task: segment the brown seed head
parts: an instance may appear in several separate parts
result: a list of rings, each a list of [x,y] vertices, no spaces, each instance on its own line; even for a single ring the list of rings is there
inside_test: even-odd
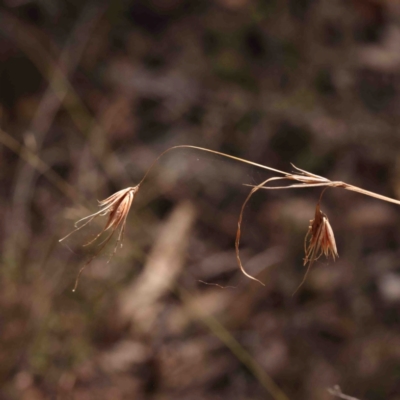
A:
[[[304,266],[308,263],[312,263],[317,260],[323,253],[327,258],[330,254],[334,260],[338,255],[337,249],[333,231],[326,214],[321,211],[319,202],[316,207],[315,215],[314,219],[310,221],[310,225],[305,240],[305,255]],[[309,237],[309,243],[306,242]]]
[[[96,237],[92,242],[98,238],[102,233],[112,228],[112,233],[120,227],[120,231],[118,241],[121,239],[121,235],[123,234],[126,222],[127,217],[134,198],[138,190],[138,186],[135,187],[130,187],[119,191],[115,193],[106,199],[99,202],[99,206],[102,208],[98,214],[102,216],[109,215],[108,220],[104,228]]]
[[[334,260],[338,255],[336,244],[333,231],[326,214],[321,211],[319,202],[316,207],[314,219],[310,221],[310,225],[304,241],[305,251],[304,266],[308,265],[307,270],[302,281],[293,294],[294,295],[303,284],[305,281],[314,262],[324,254],[327,258],[330,254]]]
[[[112,255],[114,255],[120,243],[122,248],[122,241],[126,223],[126,220],[134,198],[139,189],[139,186],[135,186],[124,189],[117,192],[105,199],[98,202],[101,209],[97,212],[83,218],[75,223],[76,229],[60,240],[61,242],[75,232],[81,229],[90,223],[94,219],[100,216],[108,216],[107,222],[103,228],[94,238],[83,246],[87,246],[93,243],[106,231],[111,230],[111,232],[100,245],[100,246],[95,255],[90,258],[80,270],[76,281],[74,290],[74,292],[77,286],[80,274],[86,266],[92,262],[95,257],[99,254],[112,237],[116,230],[119,230],[117,240]]]

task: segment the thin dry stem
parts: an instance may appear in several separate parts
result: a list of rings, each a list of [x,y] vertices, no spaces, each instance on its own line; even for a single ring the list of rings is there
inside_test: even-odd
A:
[[[235,247],[237,262],[240,269],[245,276],[264,285],[261,281],[246,272],[241,261],[239,252],[241,233],[241,228],[245,206],[255,192],[261,189],[276,190],[299,188],[326,187],[323,192],[329,187],[345,189],[399,205],[400,201],[365,190],[341,181],[331,181],[326,178],[301,169],[293,165],[295,173],[289,173],[220,152],[201,147],[189,145],[179,145],[168,148],[158,156],[147,170],[138,185],[132,188],[123,189],[100,202],[101,210],[78,221],[75,230],[59,241],[65,239],[73,233],[81,229],[92,221],[95,217],[109,215],[108,221],[103,229],[88,245],[96,241],[106,230],[111,229],[112,233],[105,241],[100,244],[100,249],[79,272],[78,277],[82,271],[98,254],[110,240],[115,230],[120,228],[113,254],[115,254],[118,245],[122,240],[126,223],[126,218],[134,197],[160,158],[171,150],[183,148],[193,149],[214,154],[270,171],[275,172],[283,176],[269,178],[258,185],[246,185],[253,187],[241,207],[235,241]],[[309,264],[306,273],[299,287],[301,287],[307,277],[312,264],[323,254],[327,257],[330,253],[334,259],[337,255],[335,239],[328,218],[320,210],[318,201],[316,215],[305,238],[311,237],[306,253],[304,265]],[[285,186],[267,186],[268,183],[277,180],[288,180],[298,182]],[[85,221],[82,225],[78,225],[81,221]],[[318,225],[318,229],[314,229],[314,225]],[[126,199],[124,196],[129,193]]]
[[[269,190],[274,189],[306,188],[321,186],[331,187],[336,188],[340,188],[358,193],[381,200],[387,202],[394,203],[392,204],[400,205],[400,200],[395,199],[372,192],[347,183],[342,181],[331,181],[328,179],[311,173],[301,169],[297,167],[292,164],[292,166],[298,171],[302,174],[293,174],[285,173],[285,179],[294,180],[302,183],[300,184],[290,185],[282,187],[260,187],[260,189],[265,189]],[[255,185],[245,185],[248,186],[255,187]]]
[[[186,148],[198,150],[214,154],[235,160],[244,163],[274,172],[285,175],[291,175],[287,173],[261,164],[256,163],[237,157],[220,152],[205,148],[196,146],[188,145],[180,145],[174,146],[169,148],[163,152],[158,156],[147,170],[145,174],[142,179],[138,185],[139,187],[143,183],[160,158],[167,153],[172,150],[182,148]]]

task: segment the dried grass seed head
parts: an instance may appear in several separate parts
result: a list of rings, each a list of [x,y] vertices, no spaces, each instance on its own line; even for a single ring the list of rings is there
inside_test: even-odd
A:
[[[321,212],[319,202],[316,207],[314,219],[310,221],[310,225],[305,240],[305,256],[304,265],[311,263],[317,259],[323,254],[327,257],[331,255],[334,260],[338,255],[335,238],[334,235],[333,230],[325,213]],[[308,244],[306,243],[309,238]]]
[[[304,266],[308,265],[307,269],[302,281],[293,294],[294,295],[306,281],[308,274],[314,262],[324,254],[327,258],[330,254],[334,260],[338,255],[336,244],[332,228],[326,215],[320,209],[320,203],[318,202],[316,207],[314,219],[310,221],[310,225],[304,241],[305,251]]]
[[[74,224],[76,229],[58,241],[61,242],[77,231],[89,224],[92,220],[98,217],[109,215],[108,221],[104,227],[96,237],[85,245],[92,243],[106,231],[111,228],[115,231],[120,226],[122,230],[125,225],[126,219],[133,200],[139,188],[140,187],[136,186],[120,190],[107,198],[98,202],[101,209],[97,212],[94,213],[79,220]]]
[[[117,239],[111,258],[115,253],[119,243],[122,248],[122,241],[128,214],[132,204],[133,200],[139,189],[139,185],[120,190],[107,198],[98,202],[101,209],[97,212],[83,218],[75,223],[76,229],[60,240],[61,241],[65,239],[75,232],[81,229],[90,223],[95,218],[108,215],[108,220],[103,228],[94,238],[83,246],[87,246],[93,243],[106,231],[111,230],[111,233],[106,237],[104,241],[99,244],[99,247],[95,254],[88,260],[80,270],[77,277],[73,291],[75,291],[78,284],[79,278],[85,267],[91,263],[103,249],[112,237],[116,230],[119,230]]]
[[[136,187],[130,187],[119,191],[112,195],[108,198],[102,201],[99,201],[99,206],[102,207],[103,213],[100,215],[109,215],[107,223],[103,231],[105,231],[111,228],[115,231],[120,225],[123,230],[126,222],[126,219],[133,201],[138,189],[137,185]]]

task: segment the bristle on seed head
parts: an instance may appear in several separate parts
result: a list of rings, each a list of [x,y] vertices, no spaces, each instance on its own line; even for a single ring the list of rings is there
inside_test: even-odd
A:
[[[86,266],[90,264],[94,259],[103,249],[110,240],[117,229],[118,231],[118,236],[111,258],[115,253],[120,243],[122,248],[122,241],[124,233],[127,217],[133,201],[139,189],[139,185],[120,190],[107,198],[99,202],[100,209],[99,211],[81,219],[75,223],[76,229],[60,240],[60,242],[87,225],[95,218],[104,216],[108,216],[108,220],[102,230],[91,240],[82,246],[87,246],[97,241],[104,232],[111,230],[110,234],[106,237],[104,241],[100,243],[100,247],[96,252],[85,264],[80,270],[77,277],[73,291],[75,291],[77,287],[80,275]]]

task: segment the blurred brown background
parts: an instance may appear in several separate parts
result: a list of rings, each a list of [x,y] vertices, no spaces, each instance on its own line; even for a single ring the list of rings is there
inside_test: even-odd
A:
[[[256,193],[245,211],[241,246],[246,269],[267,284],[263,287],[239,273],[233,247],[238,215],[249,188],[243,185],[261,182],[272,174],[257,168],[194,150],[174,150],[162,158],[136,197],[128,219],[124,245],[107,264],[113,244],[84,271],[76,294],[71,291],[78,270],[97,248],[81,248],[103,225],[101,220],[60,244],[57,240],[72,230],[74,221],[97,210],[97,201],[123,188],[136,185],[158,154],[171,146],[185,144],[203,146],[291,172],[290,163],[332,179],[341,180],[400,199],[400,91],[400,2],[387,0],[137,0],[117,0],[108,2],[3,0],[0,15],[0,177],[1,260],[0,277],[0,399],[151,399],[206,400],[221,399],[333,399],[328,390],[338,383],[343,392],[361,400],[400,399],[400,320],[399,207],[338,189],[327,190],[322,204],[335,232],[340,258],[336,263],[320,258],[300,292],[291,297],[303,276],[303,242],[320,190],[314,189]]]

